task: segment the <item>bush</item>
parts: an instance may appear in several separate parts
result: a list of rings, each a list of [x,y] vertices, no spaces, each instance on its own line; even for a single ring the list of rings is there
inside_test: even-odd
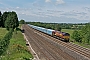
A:
[[[82,38],[80,34],[80,32],[75,30],[72,34],[72,38],[77,42],[82,42]]]
[[[13,30],[12,28],[4,37],[4,38],[0,40],[0,55],[2,55],[2,54],[6,49],[8,46],[10,41],[9,40],[11,39]]]

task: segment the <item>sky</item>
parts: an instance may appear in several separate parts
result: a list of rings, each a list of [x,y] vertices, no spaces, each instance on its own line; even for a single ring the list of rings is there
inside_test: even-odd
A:
[[[17,13],[19,20],[23,19],[28,22],[40,22],[55,23],[85,23],[90,22],[90,0],[0,0],[0,10],[2,13],[6,11],[15,11]]]

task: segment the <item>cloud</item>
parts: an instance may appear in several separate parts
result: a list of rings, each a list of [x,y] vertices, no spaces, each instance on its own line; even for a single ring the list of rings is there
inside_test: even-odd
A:
[[[51,2],[57,5],[59,4],[63,4],[66,3],[62,0],[54,0],[56,1],[50,0],[45,0],[45,2]]]
[[[12,10],[17,12],[19,19],[20,20],[21,19],[25,19],[27,21],[36,21],[49,22],[53,22],[51,21],[56,22],[75,22],[73,23],[78,22],[86,22],[84,21],[88,22],[90,19],[89,15],[90,17],[90,15],[89,11],[88,13],[89,7],[85,9],[87,10],[81,9],[83,10],[78,9],[80,10],[75,10],[73,9],[69,10],[63,9],[65,10],[60,9],[57,7],[56,6],[57,9],[52,8],[54,9],[46,8],[43,9],[42,7],[40,7],[38,9],[37,5],[38,7],[37,3],[36,5],[29,8],[22,8],[19,6],[14,7],[10,8],[1,8],[0,6],[0,11],[12,11]],[[51,2],[53,2],[52,0]]]
[[[66,3],[62,0],[56,0],[56,2],[57,6],[58,4],[62,4]]]
[[[84,7],[83,9],[89,12],[90,12],[90,7]]]
[[[21,7],[16,7],[18,9]]]
[[[51,0],[45,0],[45,2],[51,2]]]

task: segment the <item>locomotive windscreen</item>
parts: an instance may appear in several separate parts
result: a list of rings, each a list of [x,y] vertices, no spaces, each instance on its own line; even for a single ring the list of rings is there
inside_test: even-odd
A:
[[[63,32],[63,35],[66,36],[70,36],[70,34],[68,33]]]
[[[70,34],[68,33],[66,33],[65,36],[70,36]]]

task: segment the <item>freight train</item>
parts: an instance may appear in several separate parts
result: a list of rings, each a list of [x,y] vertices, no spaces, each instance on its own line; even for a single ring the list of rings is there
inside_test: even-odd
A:
[[[47,34],[57,38],[66,42],[69,42],[70,36],[70,34],[65,32],[55,31],[57,30],[48,29],[41,27],[36,26],[28,24],[30,27],[37,30]]]

